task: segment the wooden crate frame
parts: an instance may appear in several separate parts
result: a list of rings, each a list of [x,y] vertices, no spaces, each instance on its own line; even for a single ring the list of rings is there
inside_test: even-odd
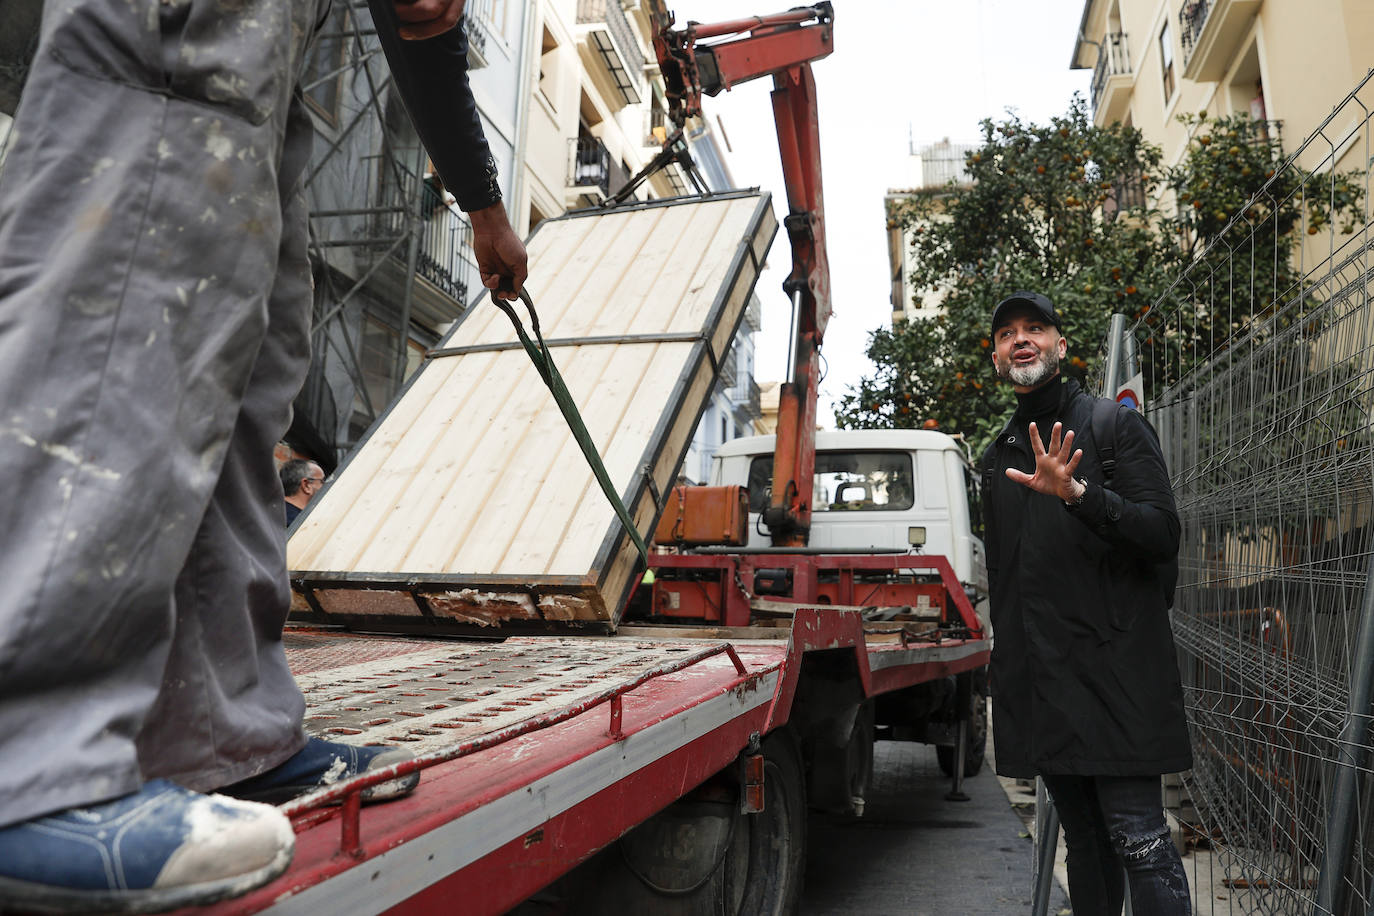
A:
[[[403,423],[423,420],[438,392],[465,404],[471,390],[450,391],[429,377],[438,371],[457,378],[465,371],[452,361],[470,360],[474,371],[499,364],[513,378],[512,359],[523,363],[517,388],[526,410],[541,397],[545,403],[527,418],[530,430],[555,407],[503,316],[484,299],[470,308],[372,427],[323,492],[314,499],[289,530],[288,555],[297,617],[373,630],[422,633],[451,632],[613,630],[641,572],[637,552],[588,471],[565,532],[583,501],[609,519],[586,572],[499,568],[475,573],[426,561],[408,569],[405,562],[368,562],[367,556],[386,558],[387,531],[394,541],[405,534],[418,545],[440,521],[435,507],[426,521],[408,525],[405,491],[391,514],[353,510],[358,500],[385,503],[385,492],[415,486],[387,473],[388,462],[405,453],[407,438],[428,437],[427,461],[445,437],[454,438],[453,416],[417,434]],[[680,366],[669,395],[627,477],[624,447],[611,474],[643,538],[650,538],[719,375],[777,229],[769,195],[751,191],[576,212],[542,223],[530,240],[533,293],[556,288],[564,276],[540,277],[540,262],[561,251],[566,275],[582,270],[585,286],[603,265],[591,239],[628,232],[630,238],[599,254],[622,265],[615,278],[598,277],[590,286],[608,293],[603,312],[639,301],[627,318],[640,319],[659,277],[677,268],[665,265],[664,253],[681,258],[697,254],[696,267],[685,273],[683,302],[702,302],[706,283],[716,280],[701,327],[650,332],[598,327],[599,333],[561,334],[559,326],[586,321],[576,310],[578,294],[570,294],[559,313],[544,317],[544,337],[591,427],[602,405],[588,403],[579,389],[579,356],[590,366],[611,366],[639,347],[656,347],[644,364],[641,381],[654,363]],[[707,219],[717,211],[719,225],[709,238],[674,238],[671,228]],[[628,219],[648,226],[633,253],[621,250],[634,239]],[[511,525],[529,524],[541,506],[531,504]],[[652,279],[643,289],[620,282],[638,272]],[[472,522],[449,561],[456,562],[463,543],[485,522]],[[518,465],[502,470],[500,480],[510,480],[521,473]],[[565,451],[572,440],[565,428],[558,448]],[[690,283],[704,271],[705,279],[695,288]],[[365,536],[359,529],[380,518]],[[479,441],[491,430],[480,426]]]

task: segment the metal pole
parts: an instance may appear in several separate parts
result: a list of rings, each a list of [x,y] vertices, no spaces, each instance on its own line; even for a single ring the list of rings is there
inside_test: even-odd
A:
[[[408,230],[410,234],[407,254],[405,282],[398,327],[398,349],[395,366],[395,383],[393,395],[405,385],[409,348],[409,329],[411,309],[418,262],[419,250],[425,217],[426,195],[423,177],[426,153],[422,145],[417,143],[412,179],[414,183],[414,199],[409,210]]]
[[[1111,316],[1107,338],[1107,355],[1100,396],[1114,398],[1122,380],[1123,346],[1127,322],[1127,316],[1117,313]]]
[[[1360,771],[1367,766],[1371,702],[1374,698],[1374,588],[1370,584],[1374,571],[1374,556],[1371,557],[1366,575],[1357,648],[1350,672],[1351,685],[1347,713],[1333,762],[1336,777],[1327,811],[1327,828],[1324,851],[1313,912],[1319,916],[1341,912],[1349,893],[1347,871],[1354,849],[1354,830],[1356,825]]]
[[[1041,779],[1037,777],[1036,783],[1035,850],[1036,867],[1032,911],[1032,916],[1047,916],[1050,892],[1054,881],[1054,868],[1059,832],[1059,818]]]

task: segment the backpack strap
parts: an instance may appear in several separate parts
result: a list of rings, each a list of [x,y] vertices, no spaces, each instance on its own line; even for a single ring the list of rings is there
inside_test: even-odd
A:
[[[1120,407],[1114,400],[1099,398],[1094,401],[1092,412],[1091,429],[1098,458],[1104,477],[1104,485],[1110,485],[1116,469],[1115,449],[1116,429]]]

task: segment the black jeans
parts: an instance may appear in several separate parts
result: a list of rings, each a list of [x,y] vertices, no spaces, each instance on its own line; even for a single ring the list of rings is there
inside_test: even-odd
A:
[[[1075,916],[1120,916],[1125,894],[1123,867],[1130,886],[1133,916],[1190,916],[1190,895],[1183,863],[1170,837],[1163,813],[1160,777],[1059,776],[1042,777],[1064,828],[1070,896]]]

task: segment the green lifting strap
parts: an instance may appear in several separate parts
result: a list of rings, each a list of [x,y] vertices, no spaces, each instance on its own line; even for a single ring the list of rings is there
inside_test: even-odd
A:
[[[543,339],[537,314],[527,290],[521,290],[520,297],[529,312],[531,327],[538,344],[531,340],[513,306],[497,296],[497,290],[491,290],[491,299],[510,319],[522,345],[553,396],[597,480],[647,567],[649,562],[647,547],[627,509],[613,485],[595,445]]]

